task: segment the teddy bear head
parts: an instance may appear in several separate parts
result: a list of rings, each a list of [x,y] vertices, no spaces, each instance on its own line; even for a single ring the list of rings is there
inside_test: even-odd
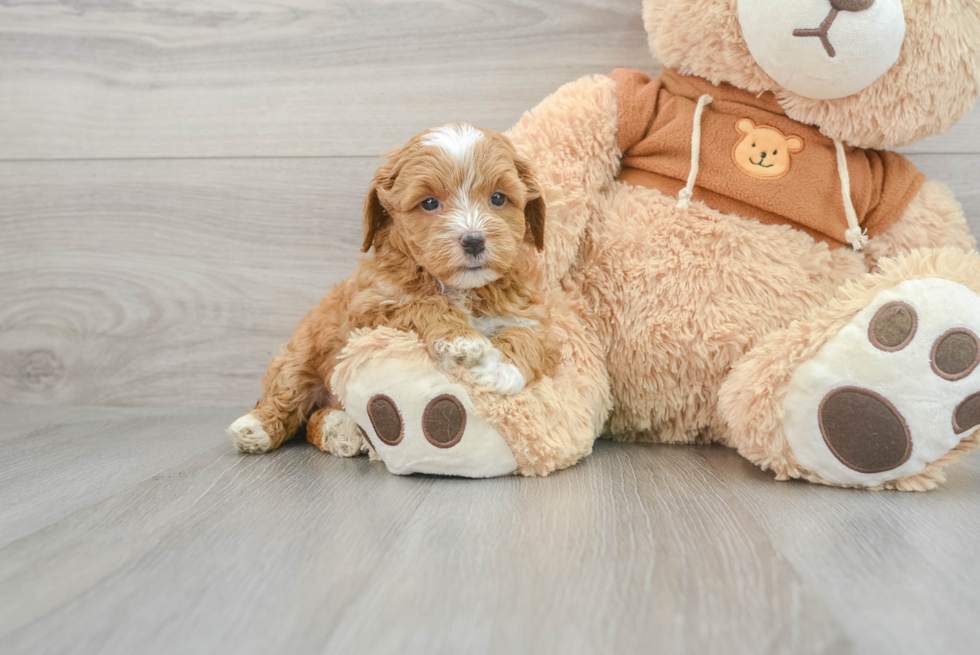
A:
[[[664,65],[717,84],[728,83],[753,93],[771,91],[790,118],[818,127],[826,135],[859,147],[882,148],[904,145],[944,131],[969,112],[980,92],[980,2],[969,0],[717,0],[644,0],[644,20],[653,53]]]

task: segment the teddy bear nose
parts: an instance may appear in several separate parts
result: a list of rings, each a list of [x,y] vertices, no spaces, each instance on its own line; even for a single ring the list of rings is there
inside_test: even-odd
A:
[[[874,5],[875,0],[831,0],[831,4],[833,8],[839,11],[859,12],[867,10]]]
[[[762,160],[763,159],[767,156],[767,152],[765,152],[763,151],[760,156],[761,156]]]
[[[469,255],[473,256],[478,255],[485,250],[485,238],[483,232],[471,232],[463,236],[461,243],[463,250]]]

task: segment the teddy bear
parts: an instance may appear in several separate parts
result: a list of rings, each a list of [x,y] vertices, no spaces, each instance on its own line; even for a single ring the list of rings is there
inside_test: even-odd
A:
[[[508,397],[474,383],[467,369],[438,367],[415,335],[380,327],[352,335],[328,386],[346,410],[309,418],[307,438],[324,451],[346,456],[369,452],[394,472],[478,477],[549,474],[589,455],[595,438],[672,444],[721,443],[781,480],[802,479],[830,485],[871,489],[928,490],[944,480],[944,469],[980,443],[980,259],[958,202],[942,183],[928,179],[905,158],[888,150],[945,131],[971,109],[980,89],[980,7],[976,3],[897,0],[644,0],[642,11],[652,53],[664,65],[659,77],[622,69],[568,83],[523,116],[508,134],[522,155],[533,163],[548,210],[542,261],[561,359],[557,372]],[[399,441],[379,438],[379,429],[399,432]]]

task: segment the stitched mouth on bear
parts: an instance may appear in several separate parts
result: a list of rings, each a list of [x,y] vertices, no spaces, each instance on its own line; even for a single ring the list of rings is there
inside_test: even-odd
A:
[[[793,35],[799,37],[815,37],[819,39],[828,56],[832,58],[836,57],[836,51],[829,39],[829,31],[841,11],[856,12],[862,12],[874,5],[875,0],[831,0],[832,9],[818,28],[800,29],[793,30]]]
[[[760,161],[758,162],[753,161],[751,157],[749,157],[749,162],[754,165],[757,166],[764,168],[770,168],[774,166],[776,164],[765,165],[764,163],[765,159],[760,159]]]
[[[832,58],[836,57],[836,52],[829,39],[828,33],[836,18],[839,12],[838,8],[832,8],[826,19],[821,24],[818,28],[800,29],[793,30],[793,35],[797,37],[818,37],[828,56]]]

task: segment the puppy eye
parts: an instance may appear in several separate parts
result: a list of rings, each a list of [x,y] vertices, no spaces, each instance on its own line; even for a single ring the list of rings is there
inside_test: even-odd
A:
[[[438,199],[434,198],[428,198],[423,200],[420,206],[424,210],[428,212],[436,211],[440,207],[440,203]]]
[[[491,196],[490,201],[494,206],[499,207],[503,206],[506,201],[506,196],[500,192],[496,192]]]

